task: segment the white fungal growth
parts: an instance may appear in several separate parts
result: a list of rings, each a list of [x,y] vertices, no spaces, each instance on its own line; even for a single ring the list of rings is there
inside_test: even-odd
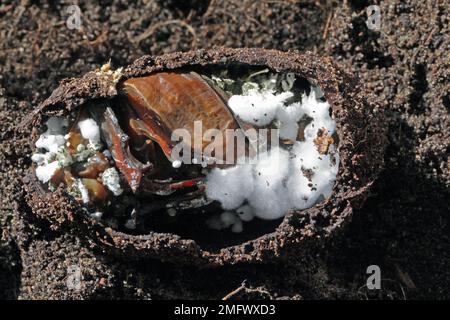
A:
[[[274,148],[268,152],[259,156],[258,162],[253,166],[254,186],[253,192],[248,199],[249,204],[252,206],[255,216],[264,219],[276,219],[285,215],[290,206],[285,188],[285,180],[289,173],[289,152],[280,148]]]
[[[238,217],[236,213],[226,211],[220,214],[215,215],[209,218],[206,222],[207,226],[211,229],[217,230],[221,230],[226,229],[231,227],[231,231],[235,233],[239,233],[243,231],[243,225],[242,220]]]
[[[279,122],[280,138],[287,139],[295,141],[297,137],[299,129],[299,121],[305,114],[304,110],[301,103],[295,103],[285,106],[281,106],[277,109],[276,118]]]
[[[292,90],[295,80],[295,74],[271,75],[268,70],[251,75],[252,82],[246,82],[242,87],[242,94],[231,96],[228,102],[229,107],[240,120],[258,127],[278,129],[281,144],[266,151],[262,151],[249,163],[238,160],[238,164],[224,169],[214,168],[206,176],[206,195],[208,199],[218,201],[225,211],[206,220],[210,228],[219,230],[228,229],[238,234],[243,231],[244,223],[256,218],[268,220],[279,219],[291,210],[301,210],[311,207],[330,196],[339,169],[339,155],[331,137],[336,129],[336,124],[330,113],[330,105],[323,99],[324,95],[320,88],[311,87],[310,93],[297,98]],[[82,137],[88,141],[78,145],[75,151],[68,145],[70,136],[66,135],[68,124],[66,119],[51,117],[46,123],[47,129],[36,142],[37,152],[31,157],[36,166],[36,177],[52,189],[52,178],[58,170],[70,168],[72,164],[86,164],[92,156],[104,149],[101,143],[100,128],[93,118],[84,119],[77,123]],[[114,166],[95,176],[116,197],[122,194],[121,177]],[[91,195],[81,179],[75,177],[74,183],[67,188],[69,192],[86,204],[95,199],[95,195],[91,190]],[[238,85],[233,79],[212,79],[221,83],[223,88]],[[99,74],[120,77],[119,73],[115,74],[106,65]],[[136,229],[136,220],[128,219],[124,226],[129,229]],[[206,165],[205,158],[193,158],[192,163]],[[172,168],[179,168],[183,164],[179,159],[172,162]],[[171,216],[176,216],[176,210],[170,207],[167,212]],[[113,155],[107,150],[103,150],[104,155],[111,160]],[[98,220],[102,217],[101,212],[96,212],[91,215]],[[257,82],[252,81],[262,77],[266,80]],[[138,180],[136,175],[131,184]]]
[[[45,153],[37,153],[32,155],[32,161],[39,165],[39,166],[47,164],[55,160],[56,156],[56,154],[51,152],[47,152]]]
[[[55,117],[50,117],[46,122],[47,130],[41,134],[35,144],[36,148],[40,151],[32,155],[31,160],[37,164],[36,173],[37,179],[44,183],[49,182],[57,169],[71,165],[77,159],[73,159],[71,155],[66,151],[67,135],[64,134],[67,131],[68,123],[67,119]]]
[[[38,165],[36,169],[36,177],[44,183],[48,183],[55,173],[61,166],[57,158],[58,153],[63,149],[65,144],[64,131],[68,124],[67,120],[61,118],[51,117],[46,122],[47,129],[38,139],[34,145],[45,153],[37,153],[32,156],[32,161]]]
[[[81,179],[77,179],[76,186],[81,195],[81,198],[84,204],[88,204],[90,200],[88,191],[84,184],[83,183]]]
[[[46,121],[46,125],[47,129],[38,139],[35,144],[37,148],[43,149],[54,154],[58,152],[59,148],[65,144],[65,140],[63,134],[64,130],[68,124],[67,120],[60,118],[55,117],[51,117]]]
[[[46,121],[47,130],[45,134],[50,135],[58,135],[63,134],[66,129],[68,126],[68,120],[63,118],[57,117],[51,117]]]
[[[88,140],[91,147],[94,147],[94,149],[98,149],[96,148],[100,143],[100,129],[97,123],[93,119],[89,118],[86,119],[81,121],[78,124],[82,137]]]
[[[246,95],[234,95],[228,100],[228,104],[235,114],[244,121],[259,126],[269,125],[273,120],[278,110],[283,104],[285,100],[293,96],[293,93],[289,92],[284,92],[280,94],[275,94],[269,91],[261,92],[257,89],[250,89]]]
[[[316,96],[315,90],[312,90],[309,96],[303,94],[302,99],[302,108],[306,114],[314,120],[304,130],[306,140],[313,140],[317,135],[317,131],[321,128],[325,128],[330,136],[332,134],[335,132],[336,125],[335,121],[331,118],[330,113],[330,106],[327,102],[323,102],[317,99]]]
[[[35,153],[37,154],[33,154],[31,158],[32,161],[39,165],[43,165],[46,161],[46,156],[45,154]]]
[[[251,221],[254,217],[253,208],[249,205],[244,205],[235,210],[238,214],[239,219],[245,222]]]
[[[63,135],[59,135],[47,134],[45,133],[39,137],[35,144],[37,148],[45,149],[49,152],[53,153],[57,153],[60,147],[65,145],[65,140]]]
[[[45,183],[49,182],[59,167],[58,161],[54,161],[50,163],[44,163],[36,168],[36,176],[41,182]]]
[[[134,230],[136,228],[136,224],[134,220],[135,219],[128,219],[124,225],[127,229]]]
[[[207,185],[206,194],[208,198],[219,201],[225,210],[230,210],[235,209],[243,204],[244,201],[252,194],[254,186],[252,168],[250,165],[237,165],[227,169],[214,168],[207,176]]]
[[[118,171],[113,167],[106,169],[102,174],[101,178],[104,185],[116,196],[122,194],[123,190],[121,187],[120,182],[120,177]]]
[[[207,196],[211,199],[219,201],[226,212],[221,215],[219,220],[211,218],[207,225],[214,229],[222,229],[236,226],[235,220],[249,221],[254,217],[270,220],[281,218],[288,212],[295,209],[299,210],[311,207],[320,201],[329,197],[337,175],[339,163],[339,156],[334,144],[330,144],[326,152],[320,152],[315,141],[320,130],[330,136],[335,132],[336,124],[330,115],[330,105],[322,100],[323,92],[318,88],[312,87],[309,95],[303,94],[300,102],[288,103],[288,99],[294,95],[289,90],[278,94],[272,89],[260,89],[257,84],[251,83],[250,89],[243,90],[243,95],[233,95],[228,102],[230,107],[240,119],[258,126],[274,124],[278,127],[281,139],[289,139],[294,144],[290,147],[275,147],[267,152],[258,155],[257,162],[251,165],[237,165],[231,168],[212,170],[207,177]],[[292,88],[292,78],[286,78],[282,89]],[[306,118],[309,122],[301,133],[299,123]],[[305,137],[297,142],[299,136]],[[239,230],[241,226],[237,225],[235,229]]]
[[[173,208],[168,208],[167,211],[168,215],[172,217],[175,217],[177,213],[177,210]]]
[[[91,215],[89,216],[96,220],[101,220],[102,216],[103,216],[103,212],[97,211],[92,213],[88,214]]]
[[[180,167],[182,163],[181,160],[174,160],[172,163],[172,167],[174,168],[178,168]]]
[[[80,122],[79,126],[82,136],[90,142],[87,146],[82,144],[78,145],[75,154],[70,154],[68,147],[70,135],[67,134],[68,124],[67,119],[52,117],[46,121],[47,130],[41,134],[35,144],[38,151],[30,157],[36,165],[36,178],[43,183],[47,183],[50,190],[55,187],[52,183],[52,178],[58,170],[68,168],[75,163],[84,163],[101,148],[99,127],[93,119],[87,119]],[[110,168],[103,173],[103,177],[106,182],[104,185],[116,195],[121,194],[120,180],[117,172],[114,168]],[[76,179],[75,183],[67,190],[75,197],[81,199],[82,202],[86,204],[90,201],[89,193],[81,179]]]
[[[243,224],[242,222],[238,217],[233,224],[231,228],[231,231],[235,233],[241,233],[243,230]]]

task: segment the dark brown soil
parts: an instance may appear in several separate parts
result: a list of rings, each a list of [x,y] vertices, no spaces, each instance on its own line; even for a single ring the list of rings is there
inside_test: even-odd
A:
[[[0,221],[2,228],[0,243],[0,298],[50,299],[67,298],[147,298],[160,299],[183,298],[221,298],[243,285],[232,298],[313,298],[450,299],[450,243],[449,239],[450,135],[449,57],[450,35],[448,4],[444,1],[386,1],[381,4],[381,31],[370,31],[365,24],[365,11],[371,1],[346,1],[346,5],[315,1],[252,1],[230,0],[148,1],[138,5],[108,1],[80,3],[83,29],[70,31],[66,26],[66,6],[15,2],[0,5],[0,188],[1,192]],[[322,55],[330,55],[345,71],[359,75],[367,87],[381,100],[389,121],[389,145],[385,156],[386,168],[373,189],[374,194],[354,216],[352,222],[332,241],[315,249],[315,255],[300,255],[288,264],[249,265],[245,264],[202,270],[150,260],[134,262],[110,256],[67,230],[55,230],[48,222],[37,217],[25,203],[21,180],[30,166],[30,133],[18,133],[14,130],[24,117],[48,96],[63,78],[82,75],[111,59],[114,66],[126,65],[142,55],[212,47],[218,45],[236,47],[260,47],[284,50],[310,50]],[[366,269],[371,264],[380,265],[382,273],[382,290],[366,290]],[[83,276],[82,286],[77,290],[67,290],[67,268],[74,264],[81,267]]]

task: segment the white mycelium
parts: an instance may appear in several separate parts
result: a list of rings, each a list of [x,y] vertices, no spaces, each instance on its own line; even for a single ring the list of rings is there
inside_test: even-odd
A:
[[[36,168],[36,175],[39,180],[45,183],[46,183],[52,178],[55,173],[60,167],[57,161],[53,161],[49,163],[45,163],[41,165]]]
[[[64,131],[68,124],[67,120],[59,118],[53,117],[48,119],[46,123],[47,129],[38,139],[35,144],[37,148],[41,149],[44,153],[37,153],[32,155],[32,161],[38,164],[36,171],[36,175],[39,180],[45,183],[47,183],[61,166],[61,164],[57,158],[58,154],[64,147],[65,142]]]
[[[289,148],[276,147],[258,156],[256,164],[237,165],[231,168],[224,169],[214,168],[207,177],[207,196],[211,199],[219,201],[226,212],[209,220],[208,225],[214,229],[222,229],[235,226],[238,221],[248,221],[255,217],[268,220],[280,218],[293,209],[305,209],[330,196],[339,166],[339,156],[334,144],[329,145],[327,154],[320,154],[315,140],[318,136],[319,130],[324,130],[330,137],[335,131],[336,124],[330,115],[330,104],[321,100],[323,94],[319,88],[312,87],[309,95],[303,94],[300,102],[288,103],[288,99],[294,96],[290,91],[277,93],[272,89],[253,83],[249,90],[244,90],[243,95],[233,95],[228,102],[229,106],[240,119],[258,126],[274,124],[278,127],[281,139],[289,139],[294,144]],[[303,130],[304,139],[298,140],[300,126],[299,121],[306,118],[310,121]],[[242,230],[242,224],[238,224],[234,231]],[[283,89],[290,89],[292,84],[283,85]]]
[[[256,88],[250,89],[246,95],[235,95],[229,98],[228,104],[235,114],[239,116],[244,121],[260,126],[267,125],[271,123],[276,115],[278,109],[283,106],[285,100],[293,96],[293,92],[284,92],[280,94],[275,94],[269,91],[261,92]]]
[[[88,191],[84,184],[82,183],[81,179],[77,179],[76,187],[80,193],[81,194],[81,198],[84,204],[90,203],[89,202],[90,200]]]
[[[120,177],[118,171],[113,167],[106,169],[102,174],[101,178],[104,185],[116,196],[122,194],[123,190],[121,187],[120,182]]]
[[[207,181],[207,196],[211,199],[219,201],[224,209],[227,210],[235,209],[241,205],[253,192],[254,186],[252,168],[250,165],[237,165],[226,170],[214,169],[208,174]]]
[[[235,213],[229,212],[228,213],[227,211],[220,214],[214,216],[208,220],[206,222],[209,228],[216,230],[226,229],[231,227],[231,231],[235,233],[239,233],[243,231],[243,225],[242,220]]]
[[[66,134],[67,132],[68,121],[62,118],[52,117],[46,121],[47,131],[42,134],[36,142],[36,147],[38,152],[32,155],[32,161],[37,164],[36,171],[36,176],[38,180],[44,183],[48,183],[49,188],[54,188],[50,181],[58,169],[66,168],[75,163],[87,163],[96,152],[102,148],[100,137],[100,129],[97,123],[91,118],[84,119],[78,123],[78,127],[83,138],[89,141],[87,145],[81,144],[77,146],[76,154],[71,155],[68,150],[70,135]],[[120,178],[116,168],[107,168],[102,175],[102,181],[106,187],[115,195],[120,195],[123,191],[120,185]],[[77,179],[76,183],[67,190],[76,197],[81,199],[83,203],[89,203],[89,196],[88,191],[81,180]],[[109,151],[105,150],[106,155],[110,157]]]
[[[316,140],[325,132],[329,138],[335,131],[336,125],[330,114],[330,105],[322,100],[323,92],[318,87],[312,87],[309,94],[303,94],[300,99],[292,90],[295,79],[293,74],[271,76],[264,82],[246,82],[242,87],[242,94],[231,96],[227,104],[239,119],[256,127],[277,128],[283,143],[257,155],[255,163],[240,164],[224,169],[215,168],[206,175],[206,195],[209,199],[218,201],[225,211],[207,220],[207,225],[213,229],[223,229],[230,228],[232,232],[242,232],[244,223],[256,218],[269,220],[281,218],[291,210],[308,208],[329,197],[338,172],[339,156],[335,144],[326,145],[326,152],[319,152],[319,145]],[[89,143],[79,145],[72,155],[68,152],[67,120],[52,117],[46,123],[47,129],[36,142],[38,152],[32,155],[32,161],[36,163],[36,176],[42,182],[53,188],[51,180],[57,170],[67,167],[75,163],[86,163],[98,151],[102,150],[99,125],[89,117],[77,123],[81,134]],[[112,167],[105,170],[99,177],[104,186],[116,196],[122,194],[123,190],[120,184],[120,176],[116,168]],[[85,203],[89,203],[89,193],[81,179],[77,179],[69,191]],[[212,79],[224,86],[234,84],[234,80],[226,79]],[[131,219],[126,222],[126,227],[131,229],[135,228],[135,221]],[[172,168],[179,168],[182,162],[174,160]],[[111,153],[105,149],[103,153],[111,160]],[[100,218],[102,212],[95,212],[95,217]]]
[[[89,146],[94,149],[97,150],[99,149],[100,139],[100,129],[96,122],[92,119],[90,118],[86,118],[88,119],[83,120],[78,123],[78,126],[80,130],[81,135],[86,139],[89,140]]]

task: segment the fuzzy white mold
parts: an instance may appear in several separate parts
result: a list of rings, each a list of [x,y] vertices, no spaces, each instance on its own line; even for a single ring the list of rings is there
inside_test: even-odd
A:
[[[60,167],[57,161],[54,161],[50,163],[45,163],[41,165],[36,168],[36,177],[41,181],[46,184],[52,178],[55,173]]]
[[[102,174],[101,178],[104,185],[116,196],[122,194],[123,190],[121,187],[120,182],[120,177],[118,171],[113,167],[106,169]]]
[[[219,201],[225,210],[230,210],[235,209],[241,205],[251,194],[254,186],[252,168],[250,165],[238,165],[228,169],[221,169],[215,168],[208,174],[206,182],[207,184],[206,194],[208,198]]]
[[[245,95],[233,95],[228,101],[229,106],[238,117],[247,122],[259,126],[269,125],[273,120],[279,108],[282,107],[284,102],[294,95],[290,92],[285,92],[278,94],[269,91],[261,92],[256,89],[252,89]]]
[[[206,222],[207,226],[212,229],[217,230],[221,230],[231,228],[231,231],[235,233],[239,233],[243,231],[243,225],[242,220],[238,217],[236,213],[226,211],[220,214],[215,215],[209,218]]]
[[[89,144],[96,149],[96,148],[100,143],[100,129],[97,123],[92,119],[90,117],[79,122],[78,125],[81,134],[85,139],[89,140]]]
[[[66,142],[63,134],[68,124],[67,120],[55,117],[51,117],[46,122],[47,129],[38,139],[35,144],[37,148],[42,150],[43,153],[39,153],[33,154],[32,159],[38,166],[36,169],[36,175],[39,180],[46,183],[52,178],[55,173],[61,166],[61,165],[57,158],[58,154],[64,146],[65,142]]]
[[[90,200],[89,195],[89,193],[87,189],[81,180],[82,179],[77,179],[77,181],[76,186],[81,195],[81,198],[84,204],[88,204]]]
[[[276,94],[274,90],[261,88],[254,83],[252,89],[244,90],[244,94],[232,96],[228,102],[231,109],[240,119],[259,126],[274,123],[278,125],[281,139],[288,139],[293,141],[293,146],[287,150],[279,147],[274,148],[267,152],[258,155],[257,164],[247,165],[237,165],[231,168],[223,169],[214,169],[207,175],[207,196],[211,199],[219,201],[224,210],[235,210],[226,213],[224,222],[222,216],[219,222],[216,217],[215,222],[209,221],[209,225],[216,229],[223,229],[234,225],[236,219],[248,221],[255,217],[268,220],[277,219],[283,216],[290,210],[309,208],[321,200],[330,196],[337,175],[339,163],[339,156],[334,144],[329,145],[327,154],[320,153],[315,142],[320,130],[330,136],[335,132],[336,124],[330,115],[330,105],[322,100],[323,94],[320,88],[311,87],[309,95],[303,94],[301,102],[285,103],[294,94],[289,91]],[[308,116],[309,122],[303,131],[304,139],[300,141],[296,141],[299,134],[299,120]],[[283,87],[290,88],[289,83]]]
[[[41,134],[35,144],[38,152],[32,155],[31,160],[36,163],[36,178],[43,183],[48,183],[50,188],[54,187],[51,182],[52,178],[58,170],[69,166],[76,162],[81,163],[88,161],[90,157],[94,155],[97,150],[102,147],[100,137],[99,127],[93,119],[85,119],[79,123],[80,131],[83,137],[89,141],[88,146],[80,144],[77,148],[77,153],[72,156],[67,149],[69,136],[67,132],[68,123],[67,119],[55,117],[50,117],[46,122],[47,130]],[[120,181],[117,171],[113,170],[106,172],[105,179],[107,183],[106,187],[116,195],[121,194]],[[77,179],[76,183],[68,190],[81,199],[84,204],[90,201],[88,191],[81,180]]]

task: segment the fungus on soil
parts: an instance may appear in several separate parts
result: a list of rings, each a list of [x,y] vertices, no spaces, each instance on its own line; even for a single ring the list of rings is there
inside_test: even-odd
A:
[[[60,187],[80,203],[90,216],[119,229],[143,233],[151,228],[149,216],[174,221],[181,214],[203,221],[203,228],[245,233],[245,226],[255,219],[272,220],[282,218],[288,211],[306,209],[329,197],[337,175],[339,165],[338,142],[330,107],[320,89],[291,73],[276,73],[267,69],[240,66],[230,69],[195,68],[155,73],[145,77],[128,79],[118,84],[118,95],[111,99],[86,103],[67,117],[49,117],[35,145],[36,150],[32,157],[37,179],[51,191]],[[222,151],[233,150],[233,163],[221,162],[205,153],[209,142],[186,139],[173,140],[173,134],[177,129],[184,128],[195,137],[196,121],[202,121],[201,135],[208,129],[240,131],[245,142],[244,151],[240,151],[225,139]],[[195,154],[186,161],[186,154],[175,154],[177,143],[189,148]],[[254,141],[246,132],[252,128],[259,133]]]

